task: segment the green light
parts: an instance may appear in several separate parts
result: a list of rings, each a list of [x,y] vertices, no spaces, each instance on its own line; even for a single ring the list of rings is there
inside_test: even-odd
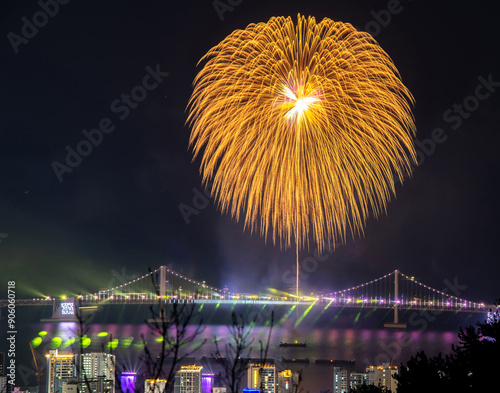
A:
[[[341,313],[344,309],[346,306],[344,305],[338,312],[334,317],[333,319],[335,320],[338,319]]]
[[[313,324],[315,324],[323,313],[327,310],[333,301],[333,298],[316,317],[313,322]]]
[[[50,341],[52,342],[52,346],[53,348],[57,348],[61,345],[62,341],[63,340],[59,337],[55,337]]]
[[[100,332],[96,335],[99,337],[105,337],[109,334],[106,332]]]
[[[157,342],[163,342],[164,341],[164,337],[159,337],[154,340]]]
[[[91,343],[91,339],[85,335],[81,339],[81,344],[82,348],[87,348]]]
[[[73,345],[75,341],[75,338],[73,337],[71,338],[67,340],[66,339],[65,345],[68,346]]]
[[[41,337],[38,337],[34,338],[31,342],[33,347],[35,348],[39,346],[42,342],[42,338]]]
[[[143,350],[145,347],[145,343],[141,341],[142,342],[139,342],[133,345],[134,348],[138,350]]]
[[[202,308],[203,310],[204,304],[202,303],[199,308],[198,312],[201,312]]]
[[[70,339],[65,340],[64,344],[60,347],[62,348],[66,348],[70,346],[74,343],[75,339],[74,338],[70,338]]]
[[[354,323],[357,323],[359,319],[361,314],[361,309],[356,316],[354,320]]]
[[[117,348],[119,342],[118,339],[113,339],[112,341],[108,342],[107,346],[109,350],[112,350]]]
[[[305,317],[310,311],[314,305],[315,305],[316,301],[310,305],[304,312],[299,319],[295,322],[294,327],[296,328],[302,321]]]
[[[129,348],[132,343],[134,339],[134,337],[127,337],[129,338],[122,339],[121,344],[122,347],[125,348]]]
[[[215,309],[219,308],[219,307],[221,303],[217,303],[216,307],[215,308]]]
[[[47,336],[47,331],[40,331],[38,334],[39,336],[44,337],[46,334]]]
[[[296,307],[296,305],[293,305],[285,315],[279,320],[277,326],[282,325],[285,320],[289,317]]]

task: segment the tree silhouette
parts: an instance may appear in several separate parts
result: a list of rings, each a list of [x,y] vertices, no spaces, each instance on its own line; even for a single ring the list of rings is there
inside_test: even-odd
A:
[[[442,353],[429,359],[423,351],[419,352],[410,359],[406,365],[402,365],[399,374],[395,377],[398,381],[398,393],[436,392],[445,393],[474,393],[499,391],[495,376],[500,368],[500,315],[499,300],[495,302],[496,310],[490,310],[487,320],[465,328],[460,328],[458,335],[459,345],[452,345],[452,353],[443,357]]]

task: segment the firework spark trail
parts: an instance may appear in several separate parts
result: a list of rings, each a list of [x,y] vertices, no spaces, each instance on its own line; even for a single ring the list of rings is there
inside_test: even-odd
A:
[[[325,18],[318,24],[313,17],[299,16],[296,24],[288,17],[273,17],[266,23],[251,24],[244,30],[236,30],[208,52],[200,61],[207,62],[194,80],[194,90],[188,106],[189,111],[188,122],[192,128],[190,142],[195,158],[201,154],[201,171],[205,185],[211,180],[218,206],[237,220],[244,219],[245,226],[265,237],[271,232],[273,241],[287,249],[295,241],[297,252],[309,244],[311,236],[321,252],[324,248],[346,240],[347,236],[361,236],[370,213],[375,217],[385,213],[391,194],[395,194],[394,176],[401,180],[416,157],[413,145],[414,121],[411,111],[413,97],[401,81],[398,71],[390,58],[368,33],[359,32],[351,25]]]

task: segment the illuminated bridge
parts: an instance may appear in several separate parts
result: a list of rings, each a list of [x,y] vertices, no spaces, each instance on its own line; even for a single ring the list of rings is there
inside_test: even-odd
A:
[[[74,318],[75,307],[104,306],[114,304],[222,304],[227,303],[231,304],[304,305],[313,306],[320,303],[324,308],[378,308],[394,310],[394,322],[385,325],[395,327],[405,327],[399,322],[398,311],[407,309],[422,310],[487,313],[494,306],[463,299],[447,292],[449,287],[441,291],[430,287],[397,270],[373,280],[353,287],[329,293],[324,293],[313,296],[302,296],[298,298],[292,295],[284,296],[248,294],[235,293],[210,286],[180,274],[165,266],[162,266],[156,270],[116,287],[102,290],[95,293],[59,299],[51,298],[15,299],[16,306],[28,306],[51,305],[53,309],[53,319],[63,320],[65,316]],[[0,300],[0,309],[8,306],[9,300]]]

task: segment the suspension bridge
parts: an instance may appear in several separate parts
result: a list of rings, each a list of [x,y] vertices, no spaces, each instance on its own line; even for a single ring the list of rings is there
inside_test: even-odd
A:
[[[394,310],[394,321],[385,325],[389,327],[406,327],[399,320],[399,311],[408,309],[421,310],[488,313],[494,306],[463,299],[448,293],[452,288],[441,290],[434,289],[397,270],[365,283],[342,290],[310,296],[297,297],[293,295],[284,296],[238,293],[214,287],[185,276],[165,266],[161,266],[157,269],[113,288],[101,289],[94,293],[72,297],[52,298],[15,299],[15,306],[53,306],[53,321],[74,320],[78,308],[102,306],[117,304],[220,304],[310,305],[321,305],[325,308],[376,308]],[[12,305],[12,300],[0,300],[0,309]]]

